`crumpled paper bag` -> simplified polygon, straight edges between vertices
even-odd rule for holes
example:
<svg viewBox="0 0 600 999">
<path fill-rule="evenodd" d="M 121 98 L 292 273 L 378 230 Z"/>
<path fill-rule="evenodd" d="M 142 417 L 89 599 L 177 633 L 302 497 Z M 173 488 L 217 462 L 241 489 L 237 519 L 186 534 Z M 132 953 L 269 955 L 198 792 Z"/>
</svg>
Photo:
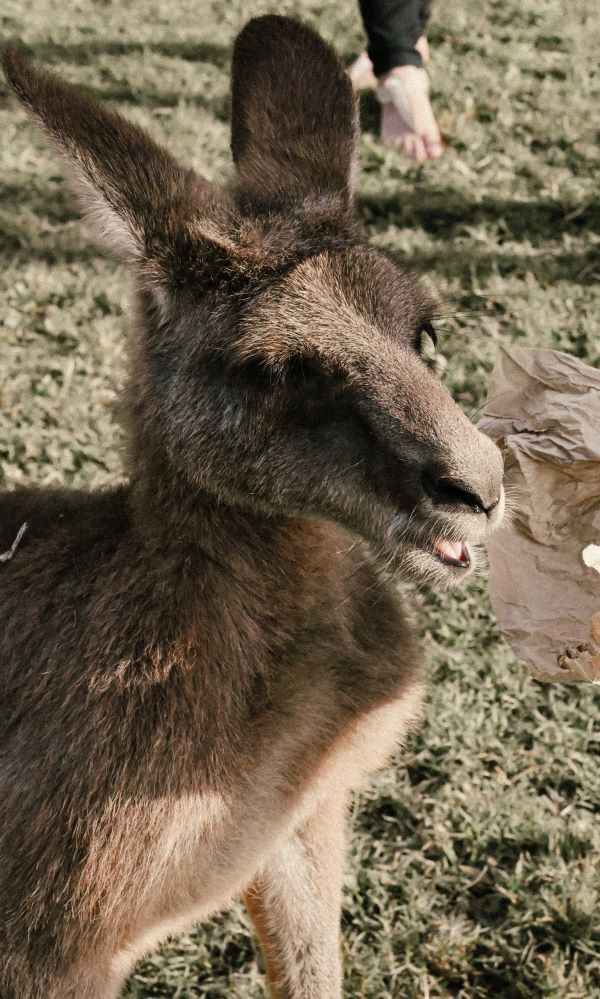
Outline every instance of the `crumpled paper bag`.
<svg viewBox="0 0 600 999">
<path fill-rule="evenodd" d="M 478 426 L 503 449 L 509 514 L 507 522 L 489 542 L 490 598 L 500 626 L 516 654 L 525 661 L 532 676 L 543 681 L 586 681 L 600 684 L 600 372 L 573 357 L 551 349 L 501 348 L 491 379 L 484 415 Z"/>
</svg>

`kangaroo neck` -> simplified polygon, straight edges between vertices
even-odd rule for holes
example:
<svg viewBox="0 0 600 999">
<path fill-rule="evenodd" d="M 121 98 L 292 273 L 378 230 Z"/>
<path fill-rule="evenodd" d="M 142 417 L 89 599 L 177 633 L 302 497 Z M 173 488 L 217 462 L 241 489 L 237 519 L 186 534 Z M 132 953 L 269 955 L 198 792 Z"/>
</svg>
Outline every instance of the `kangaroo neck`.
<svg viewBox="0 0 600 999">
<path fill-rule="evenodd" d="M 151 482 L 132 482 L 131 498 L 134 529 L 144 546 L 164 556 L 168 554 L 193 557 L 194 552 L 210 560 L 223 569 L 247 578 L 253 575 L 259 576 L 269 568 L 274 572 L 281 571 L 282 578 L 310 573 L 312 563 L 318 564 L 324 549 L 335 549 L 335 537 L 342 530 L 321 520 L 300 517 L 266 514 L 227 502 L 205 490 L 191 491 L 187 488 L 177 488 L 173 481 L 155 480 Z"/>
</svg>

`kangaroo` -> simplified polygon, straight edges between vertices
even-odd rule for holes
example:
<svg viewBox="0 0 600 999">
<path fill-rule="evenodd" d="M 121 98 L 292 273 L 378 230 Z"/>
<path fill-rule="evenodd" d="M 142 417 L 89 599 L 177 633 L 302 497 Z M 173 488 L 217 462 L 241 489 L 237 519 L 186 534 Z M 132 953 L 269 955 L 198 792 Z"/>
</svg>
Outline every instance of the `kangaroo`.
<svg viewBox="0 0 600 999">
<path fill-rule="evenodd" d="M 166 936 L 244 896 L 264 951 L 270 993 L 278 999 L 340 999 L 342 984 L 338 920 L 349 792 L 385 762 L 418 716 L 423 684 L 416 630 L 397 581 L 449 586 L 467 578 L 473 566 L 472 544 L 482 542 L 503 516 L 502 462 L 498 448 L 469 422 L 421 357 L 422 337 L 434 334 L 435 303 L 419 284 L 364 241 L 353 218 L 351 189 L 358 129 L 351 83 L 330 49 L 310 29 L 281 16 L 252 19 L 237 38 L 233 54 L 232 143 L 235 176 L 226 192 L 184 167 L 142 130 L 9 50 L 4 56 L 5 73 L 16 94 L 71 164 L 85 210 L 104 241 L 131 267 L 135 289 L 125 407 L 127 484 L 100 492 L 24 488 L 0 493 L 0 668 L 2 688 L 0 774 L 0 993 L 3 999 L 115 999 L 138 957 Z"/>
</svg>

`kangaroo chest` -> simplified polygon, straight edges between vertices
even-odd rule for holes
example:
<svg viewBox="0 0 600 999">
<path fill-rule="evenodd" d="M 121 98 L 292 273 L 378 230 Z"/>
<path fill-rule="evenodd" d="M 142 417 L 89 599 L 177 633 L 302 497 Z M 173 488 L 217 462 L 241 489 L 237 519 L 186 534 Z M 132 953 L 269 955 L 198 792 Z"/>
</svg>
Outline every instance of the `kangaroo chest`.
<svg viewBox="0 0 600 999">
<path fill-rule="evenodd" d="M 142 901 L 135 899 L 139 916 L 135 919 L 130 948 L 137 953 L 172 932 L 219 909 L 248 886 L 278 843 L 311 814 L 320 801 L 359 786 L 367 774 L 385 763 L 418 715 L 421 697 L 421 686 L 414 681 L 397 696 L 348 721 L 335 732 L 324 729 L 324 721 L 314 709 L 311 713 L 301 704 L 272 741 L 269 751 L 252 761 L 228 790 L 186 795 L 173 803 L 170 816 L 159 827 L 147 868 L 153 873 Z"/>
</svg>

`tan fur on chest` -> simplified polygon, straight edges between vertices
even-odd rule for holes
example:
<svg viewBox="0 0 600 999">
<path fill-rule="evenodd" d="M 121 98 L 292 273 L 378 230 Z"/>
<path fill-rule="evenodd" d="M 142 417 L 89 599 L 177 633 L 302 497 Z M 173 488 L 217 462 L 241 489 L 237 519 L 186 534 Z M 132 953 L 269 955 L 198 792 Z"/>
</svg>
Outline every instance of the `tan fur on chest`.
<svg viewBox="0 0 600 999">
<path fill-rule="evenodd" d="M 403 695 L 373 709 L 347 725 L 317 759 L 313 760 L 300 789 L 292 792 L 288 783 L 287 766 L 303 750 L 284 739 L 263 766 L 249 773 L 244 782 L 231 794 L 202 794 L 186 796 L 177 802 L 148 856 L 148 876 L 130 902 L 135 912 L 123 913 L 123 921 L 129 925 L 127 944 L 114 960 L 129 963 L 162 938 L 219 909 L 246 888 L 275 847 L 319 807 L 319 803 L 358 787 L 369 773 L 385 764 L 418 719 L 422 696 L 422 686 L 415 682 Z M 85 877 L 89 884 L 101 873 L 89 869 Z M 143 821 L 153 822 L 147 810 Z"/>
</svg>

